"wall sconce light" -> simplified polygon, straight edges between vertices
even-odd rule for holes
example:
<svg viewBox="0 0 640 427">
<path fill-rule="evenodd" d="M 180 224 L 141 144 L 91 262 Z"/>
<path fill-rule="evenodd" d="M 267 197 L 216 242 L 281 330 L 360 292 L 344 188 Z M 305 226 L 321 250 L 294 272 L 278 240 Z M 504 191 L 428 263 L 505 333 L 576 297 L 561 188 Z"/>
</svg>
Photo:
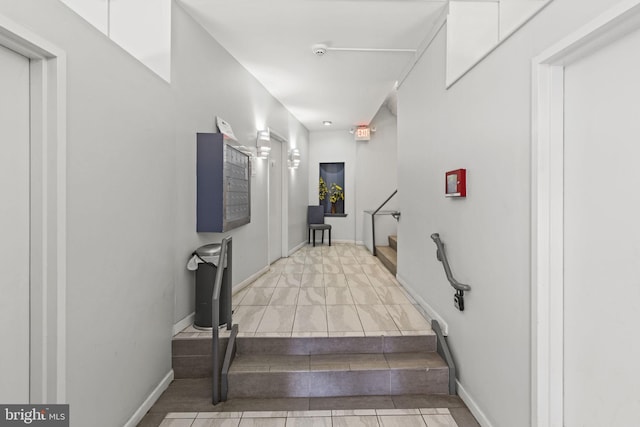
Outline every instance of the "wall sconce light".
<svg viewBox="0 0 640 427">
<path fill-rule="evenodd" d="M 289 150 L 288 157 L 288 165 L 289 169 L 297 169 L 299 166 L 301 160 L 300 159 L 300 152 L 298 148 L 293 148 Z"/>
<path fill-rule="evenodd" d="M 256 144 L 257 148 L 257 156 L 264 159 L 268 158 L 271 148 L 271 144 L 270 131 L 268 128 L 265 130 L 259 130 L 257 134 L 257 140 Z"/>
</svg>

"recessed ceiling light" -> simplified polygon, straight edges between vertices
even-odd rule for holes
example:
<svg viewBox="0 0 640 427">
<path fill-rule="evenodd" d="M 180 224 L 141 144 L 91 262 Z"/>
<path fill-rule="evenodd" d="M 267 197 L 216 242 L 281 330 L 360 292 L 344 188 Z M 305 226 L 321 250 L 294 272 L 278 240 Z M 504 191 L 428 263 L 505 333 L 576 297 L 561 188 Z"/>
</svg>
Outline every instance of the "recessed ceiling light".
<svg viewBox="0 0 640 427">
<path fill-rule="evenodd" d="M 330 126 L 332 125 L 332 121 L 326 120 L 321 123 L 325 126 Z"/>
</svg>

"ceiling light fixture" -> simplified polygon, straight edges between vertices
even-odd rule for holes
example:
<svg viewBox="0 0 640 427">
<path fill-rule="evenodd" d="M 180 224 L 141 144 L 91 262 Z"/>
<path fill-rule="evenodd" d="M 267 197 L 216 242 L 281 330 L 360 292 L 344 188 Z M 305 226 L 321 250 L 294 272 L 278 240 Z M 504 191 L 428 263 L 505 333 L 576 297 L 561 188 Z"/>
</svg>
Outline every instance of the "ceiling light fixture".
<svg viewBox="0 0 640 427">
<path fill-rule="evenodd" d="M 332 121 L 326 120 L 322 122 L 323 125 L 328 127 L 329 126 L 333 125 L 332 124 Z"/>
</svg>

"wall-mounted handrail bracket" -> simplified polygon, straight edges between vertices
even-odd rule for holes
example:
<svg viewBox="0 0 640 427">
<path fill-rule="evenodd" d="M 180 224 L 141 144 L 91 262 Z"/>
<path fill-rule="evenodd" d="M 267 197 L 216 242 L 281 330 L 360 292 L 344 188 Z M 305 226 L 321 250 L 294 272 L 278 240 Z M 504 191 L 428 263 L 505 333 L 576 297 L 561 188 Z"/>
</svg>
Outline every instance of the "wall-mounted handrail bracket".
<svg viewBox="0 0 640 427">
<path fill-rule="evenodd" d="M 454 296 L 454 304 L 459 311 L 464 311 L 464 291 L 470 292 L 471 288 L 469 285 L 460 283 L 453 277 L 444 248 L 444 243 L 441 241 L 438 233 L 433 233 L 430 237 L 435 243 L 437 247 L 436 257 L 443 265 L 445 272 L 447 278 L 452 287 L 456 290 L 456 294 Z"/>
</svg>

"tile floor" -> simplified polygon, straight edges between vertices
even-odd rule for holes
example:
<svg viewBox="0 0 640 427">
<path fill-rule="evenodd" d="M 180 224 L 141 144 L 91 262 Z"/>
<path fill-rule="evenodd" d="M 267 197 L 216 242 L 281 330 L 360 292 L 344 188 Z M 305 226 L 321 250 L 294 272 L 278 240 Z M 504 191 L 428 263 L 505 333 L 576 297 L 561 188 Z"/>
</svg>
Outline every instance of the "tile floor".
<svg viewBox="0 0 640 427">
<path fill-rule="evenodd" d="M 415 303 L 393 276 L 365 247 L 351 244 L 335 244 L 331 246 L 305 246 L 289 257 L 278 260 L 270 267 L 270 271 L 233 296 L 234 314 L 234 323 L 239 324 L 239 336 L 268 336 L 275 337 L 414 335 L 432 334 L 431 326 Z M 210 333 L 198 331 L 191 326 L 179 333 L 175 338 L 207 337 Z"/>
<path fill-rule="evenodd" d="M 390 427 L 459 427 L 447 408 L 422 408 L 420 409 L 377 409 L 343 410 L 294 411 L 244 412 L 229 412 L 169 413 L 161 423 L 160 427 L 252 427 L 256 426 L 267 427 L 339 427 L 343 426 Z"/>
</svg>

